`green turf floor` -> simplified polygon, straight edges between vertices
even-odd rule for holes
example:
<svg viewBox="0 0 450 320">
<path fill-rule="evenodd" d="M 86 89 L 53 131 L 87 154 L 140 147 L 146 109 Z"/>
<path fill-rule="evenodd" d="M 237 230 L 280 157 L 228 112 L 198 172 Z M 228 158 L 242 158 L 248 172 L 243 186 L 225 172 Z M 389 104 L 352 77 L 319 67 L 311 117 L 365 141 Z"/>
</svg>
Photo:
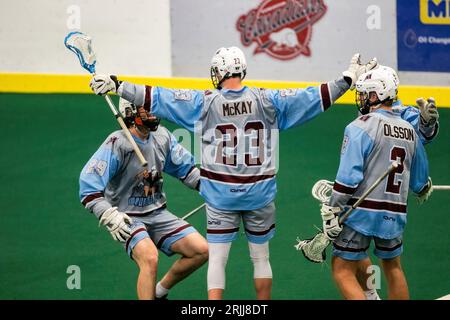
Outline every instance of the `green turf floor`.
<svg viewBox="0 0 450 320">
<path fill-rule="evenodd" d="M 80 205 L 78 197 L 78 178 L 81 168 L 109 133 L 119 127 L 102 98 L 91 95 L 42 95 L 0 94 L 0 104 L 2 145 L 0 159 L 1 247 L 0 270 L 0 299 L 136 299 L 135 281 L 138 267 L 127 257 L 120 244 L 114 242 L 106 230 L 98 227 L 98 221 Z M 339 295 L 331 278 L 329 266 L 320 266 L 306 261 L 293 247 L 297 236 L 308 237 L 314 234 L 313 224 L 320 225 L 319 207 L 309 192 L 316 180 L 323 178 L 333 179 L 337 168 L 343 129 L 355 116 L 355 108 L 348 106 L 337 106 L 304 126 L 280 134 L 280 169 L 278 175 L 277 216 L 277 229 L 275 238 L 271 242 L 271 258 L 274 277 L 273 299 L 340 299 Z M 410 198 L 408 223 L 404 238 L 405 245 L 403 263 L 413 299 L 433 299 L 450 293 L 450 239 L 449 192 L 436 190 L 429 202 L 420 207 Z M 232 247 L 228 264 L 226 299 L 254 299 L 252 280 L 252 268 L 244 235 L 240 235 Z M 434 184 L 450 184 L 450 109 L 440 109 L 441 131 L 435 142 L 427 147 Z M 174 179 L 167 177 L 165 183 L 169 209 L 180 216 L 201 203 L 201 198 Z M 170 299 L 206 299 L 206 265 L 171 291 Z M 66 285 L 67 269 L 71 264 L 81 267 L 81 290 L 69 290 Z M 205 217 L 202 211 L 189 220 L 201 233 L 205 235 Z M 159 269 L 160 276 L 174 260 L 161 254 Z M 386 296 L 385 285 L 383 281 L 381 295 Z"/>
</svg>

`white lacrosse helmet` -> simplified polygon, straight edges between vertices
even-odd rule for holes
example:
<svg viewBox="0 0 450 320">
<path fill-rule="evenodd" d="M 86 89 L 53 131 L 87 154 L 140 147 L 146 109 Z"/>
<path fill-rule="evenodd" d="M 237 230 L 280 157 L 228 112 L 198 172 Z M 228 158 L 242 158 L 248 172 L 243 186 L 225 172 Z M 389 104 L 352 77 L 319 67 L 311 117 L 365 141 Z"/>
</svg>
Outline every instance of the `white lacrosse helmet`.
<svg viewBox="0 0 450 320">
<path fill-rule="evenodd" d="M 215 88 L 221 89 L 221 83 L 226 79 L 231 77 L 235 75 L 240 75 L 241 80 L 245 78 L 247 66 L 246 59 L 244 54 L 240 48 L 236 47 L 232 47 L 226 48 L 222 47 L 217 50 L 211 61 L 211 79 Z"/>
<path fill-rule="evenodd" d="M 135 105 L 123 98 L 120 98 L 119 103 L 119 111 L 124 119 L 125 122 L 128 128 L 129 127 L 135 122 L 132 120 L 137 112 L 136 107 Z"/>
<path fill-rule="evenodd" d="M 392 79 L 398 88 L 399 84 L 400 86 L 400 81 L 397 72 L 392 68 L 387 66 L 379 65 L 378 69 L 383 70 L 388 76 L 388 73 L 391 78 L 392 76 Z"/>
<path fill-rule="evenodd" d="M 390 100 L 395 100 L 397 96 L 399 81 L 396 72 L 391 68 L 384 66 L 378 68 L 362 74 L 356 82 L 356 103 L 361 114 L 366 114 L 370 112 L 370 108 L 381 104 Z M 370 97 L 371 93 L 375 93 L 378 99 L 374 101 L 370 101 Z"/>
</svg>

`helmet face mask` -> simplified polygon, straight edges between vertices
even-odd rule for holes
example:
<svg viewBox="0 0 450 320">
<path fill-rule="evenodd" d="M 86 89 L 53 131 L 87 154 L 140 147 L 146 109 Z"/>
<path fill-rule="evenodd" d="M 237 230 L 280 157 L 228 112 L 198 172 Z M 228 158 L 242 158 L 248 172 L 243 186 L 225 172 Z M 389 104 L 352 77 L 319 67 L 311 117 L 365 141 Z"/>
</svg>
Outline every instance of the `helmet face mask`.
<svg viewBox="0 0 450 320">
<path fill-rule="evenodd" d="M 360 113 L 364 115 L 381 106 L 382 105 L 389 105 L 397 99 L 397 95 L 399 82 L 398 77 L 395 71 L 388 67 L 381 66 L 381 67 L 363 74 L 359 78 L 356 84 L 356 104 Z"/>
<path fill-rule="evenodd" d="M 227 79 L 232 77 L 237 76 L 242 80 L 246 77 L 246 71 L 247 67 L 245 55 L 240 49 L 236 47 L 232 47 L 226 48 L 222 47 L 217 50 L 211 61 L 211 66 L 210 70 L 211 74 L 211 79 L 213 84 L 216 89 L 221 89 L 221 85 L 223 81 Z"/>
<path fill-rule="evenodd" d="M 156 131 L 160 123 L 160 119 L 150 114 L 148 110 L 142 106 L 137 107 L 133 104 L 122 98 L 121 97 L 119 104 L 119 110 L 121 114 L 124 119 L 125 124 L 129 127 L 135 126 L 141 131 L 145 133 L 152 131 Z"/>
<path fill-rule="evenodd" d="M 379 99 L 375 92 L 360 92 L 356 91 L 356 104 L 360 113 L 363 115 L 365 115 L 371 112 L 371 108 L 378 105 L 382 103 Z"/>
</svg>

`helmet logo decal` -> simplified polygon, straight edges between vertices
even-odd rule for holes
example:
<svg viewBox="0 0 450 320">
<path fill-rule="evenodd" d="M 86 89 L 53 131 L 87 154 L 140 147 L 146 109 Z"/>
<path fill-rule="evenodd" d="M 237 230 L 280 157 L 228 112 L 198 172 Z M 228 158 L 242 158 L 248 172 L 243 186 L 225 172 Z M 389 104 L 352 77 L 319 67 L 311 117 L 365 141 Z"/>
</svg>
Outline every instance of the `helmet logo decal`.
<svg viewBox="0 0 450 320">
<path fill-rule="evenodd" d="M 312 28 L 313 24 L 320 20 L 325 13 L 327 8 L 323 0 L 265 0 L 255 9 L 250 10 L 248 13 L 240 16 L 236 24 L 237 30 L 241 32 L 241 41 L 243 45 L 249 46 L 255 41 L 257 45 L 254 54 L 264 52 L 274 58 L 281 60 L 289 60 L 301 55 L 310 56 L 311 52 L 309 46 L 312 34 Z"/>
</svg>

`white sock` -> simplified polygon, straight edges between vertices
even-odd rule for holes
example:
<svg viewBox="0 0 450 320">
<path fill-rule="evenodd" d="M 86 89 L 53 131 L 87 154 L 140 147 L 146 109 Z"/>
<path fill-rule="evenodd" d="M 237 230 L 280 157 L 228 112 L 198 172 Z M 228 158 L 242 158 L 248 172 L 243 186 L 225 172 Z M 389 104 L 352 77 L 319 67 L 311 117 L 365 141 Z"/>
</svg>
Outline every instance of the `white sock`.
<svg viewBox="0 0 450 320">
<path fill-rule="evenodd" d="M 157 298 L 160 298 L 168 294 L 169 291 L 170 290 L 163 287 L 159 281 L 156 286 L 156 290 L 155 294 Z"/>
<path fill-rule="evenodd" d="M 371 290 L 364 291 L 365 295 L 367 300 L 381 300 L 381 299 L 378 294 L 376 290 L 377 289 L 369 289 Z"/>
</svg>

